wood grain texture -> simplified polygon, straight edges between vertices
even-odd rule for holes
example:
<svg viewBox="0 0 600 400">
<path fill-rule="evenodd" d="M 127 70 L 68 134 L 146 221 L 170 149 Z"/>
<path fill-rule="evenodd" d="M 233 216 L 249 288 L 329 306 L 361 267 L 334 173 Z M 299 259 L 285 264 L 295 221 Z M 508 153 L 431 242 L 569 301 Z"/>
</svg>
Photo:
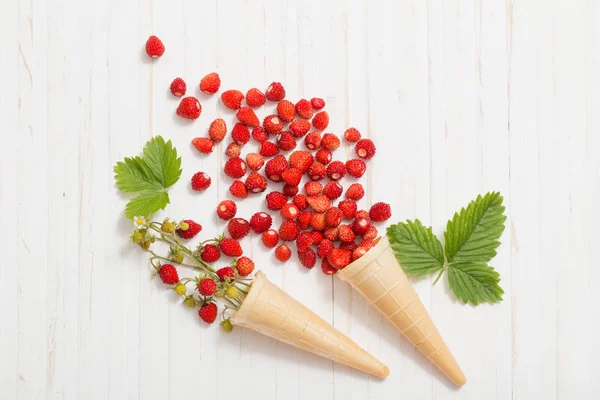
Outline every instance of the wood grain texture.
<svg viewBox="0 0 600 400">
<path fill-rule="evenodd" d="M 0 239 L 4 249 L 0 269 L 0 398 L 10 399 L 176 399 L 200 396 L 204 399 L 383 399 L 392 396 L 414 399 L 594 399 L 600 387 L 600 293 L 594 288 L 600 277 L 594 258 L 600 221 L 600 4 L 592 0 L 510 0 L 489 3 L 481 0 L 323 1 L 60 0 L 5 0 L 0 15 L 0 119 L 3 123 L 0 165 Z M 465 387 L 457 391 L 349 285 L 317 271 L 308 272 L 294 259 L 281 266 L 254 236 L 243 241 L 247 252 L 271 279 L 391 367 L 391 376 L 383 382 L 240 328 L 228 335 L 200 323 L 194 314 L 152 277 L 144 255 L 126 241 L 131 224 L 121 216 L 126 199 L 113 186 L 113 163 L 138 151 L 157 132 L 173 140 L 183 158 L 183 177 L 172 189 L 168 214 L 174 218 L 191 217 L 203 222 L 205 235 L 216 235 L 226 227 L 213 212 L 218 201 L 228 197 L 229 180 L 222 174 L 224 143 L 209 157 L 200 157 L 189 144 L 192 137 L 204 135 L 213 118 L 224 117 L 231 128 L 234 115 L 197 89 L 200 78 L 210 71 L 219 71 L 225 89 L 265 89 L 272 80 L 284 82 L 289 98 L 324 96 L 331 119 L 330 130 L 339 134 L 352 125 L 377 142 L 378 154 L 369 164 L 362 209 L 379 200 L 391 202 L 395 220 L 418 217 L 441 235 L 449 216 L 481 191 L 501 190 L 507 207 L 507 228 L 493 265 L 501 272 L 505 296 L 502 304 L 472 308 L 453 299 L 445 279 L 432 288 L 432 278 L 414 280 L 414 286 L 469 379 Z M 186 79 L 190 94 L 200 97 L 204 115 L 190 124 L 173 115 L 177 104 L 167 87 L 176 75 Z M 152 62 L 144 54 L 143 43 L 154 32 L 166 43 L 166 56 Z M 211 189 L 200 195 L 191 192 L 186 181 L 199 169 L 213 177 Z M 264 207 L 260 198 L 240 202 L 240 215 L 247 217 Z M 353 156 L 349 147 L 335 153 L 343 159 Z M 267 105 L 258 112 L 264 116 L 273 106 Z"/>
</svg>

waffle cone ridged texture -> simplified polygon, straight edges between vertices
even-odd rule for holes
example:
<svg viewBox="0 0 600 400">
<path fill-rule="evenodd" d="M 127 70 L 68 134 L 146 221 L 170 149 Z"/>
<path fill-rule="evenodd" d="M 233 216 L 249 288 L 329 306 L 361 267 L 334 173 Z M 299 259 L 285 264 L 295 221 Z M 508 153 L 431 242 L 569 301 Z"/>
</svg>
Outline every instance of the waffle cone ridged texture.
<svg viewBox="0 0 600 400">
<path fill-rule="evenodd" d="M 463 386 L 467 379 L 448 348 L 401 267 L 396 259 L 388 239 L 385 235 L 380 239 L 379 243 L 362 257 L 338 272 L 337 276 L 343 280 L 348 282 L 374 306 L 402 333 L 438 368 L 443 372 L 458 386 Z"/>
<path fill-rule="evenodd" d="M 235 325 L 243 326 L 283 342 L 326 358 L 371 374 L 383 379 L 389 375 L 389 368 L 383 364 L 350 339 L 303 305 L 266 279 L 265 275 L 259 271 L 256 275 L 252 286 L 241 307 L 231 318 L 231 322 Z"/>
</svg>

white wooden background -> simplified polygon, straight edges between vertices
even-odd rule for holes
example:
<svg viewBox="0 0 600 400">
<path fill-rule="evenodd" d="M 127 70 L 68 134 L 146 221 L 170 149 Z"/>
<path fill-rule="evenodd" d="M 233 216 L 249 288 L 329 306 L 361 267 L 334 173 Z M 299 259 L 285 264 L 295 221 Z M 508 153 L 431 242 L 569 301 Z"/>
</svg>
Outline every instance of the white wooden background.
<svg viewBox="0 0 600 400">
<path fill-rule="evenodd" d="M 600 232 L 600 1 L 582 0 L 277 1 L 107 0 L 3 0 L 0 13 L 0 243 L 0 399 L 389 399 L 595 399 L 600 388 L 600 269 L 596 258 Z M 326 99 L 334 133 L 353 125 L 374 139 L 379 150 L 369 167 L 367 204 L 380 200 L 391 202 L 395 220 L 419 217 L 441 234 L 452 212 L 483 191 L 501 190 L 507 206 L 507 229 L 494 264 L 502 274 L 505 299 L 500 305 L 473 308 L 455 302 L 444 283 L 432 288 L 430 278 L 415 282 L 416 288 L 469 379 L 465 387 L 456 391 L 423 357 L 345 283 L 323 275 L 317 268 L 308 274 L 296 261 L 281 267 L 259 244 L 258 236 L 243 242 L 269 277 L 390 366 L 392 374 L 383 382 L 238 328 L 230 335 L 205 325 L 149 274 L 145 255 L 126 240 L 131 224 L 121 216 L 126 201 L 114 188 L 112 166 L 120 158 L 137 153 L 150 136 L 160 133 L 174 141 L 183 157 L 184 177 L 171 191 L 173 203 L 166 211 L 175 218 L 192 217 L 203 222 L 207 236 L 224 229 L 212 211 L 229 184 L 220 174 L 224 156 L 199 157 L 189 144 L 192 137 L 204 134 L 211 120 L 225 113 L 215 99 L 202 96 L 203 116 L 191 125 L 173 116 L 177 103 L 167 92 L 172 78 L 182 75 L 197 95 L 199 78 L 212 70 L 221 73 L 224 88 L 265 88 L 270 81 L 283 81 L 290 98 L 321 96 Z M 142 52 L 145 39 L 155 32 L 168 48 L 162 59 L 151 63 Z M 214 184 L 206 194 L 192 194 L 186 180 L 198 169 L 211 174 Z M 261 206 L 258 199 L 244 201 L 240 215 L 248 217 Z"/>
</svg>

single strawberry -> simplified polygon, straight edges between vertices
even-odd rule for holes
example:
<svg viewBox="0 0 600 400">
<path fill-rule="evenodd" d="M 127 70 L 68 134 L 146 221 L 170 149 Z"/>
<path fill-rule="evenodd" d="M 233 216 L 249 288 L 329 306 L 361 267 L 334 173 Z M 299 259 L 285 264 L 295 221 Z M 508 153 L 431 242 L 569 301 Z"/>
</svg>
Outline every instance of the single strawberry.
<svg viewBox="0 0 600 400">
<path fill-rule="evenodd" d="M 197 172 L 192 176 L 191 181 L 191 186 L 194 191 L 201 191 L 205 190 L 209 187 L 211 183 L 211 179 L 206 173 L 202 172 Z"/>
<path fill-rule="evenodd" d="M 299 170 L 303 173 L 305 173 L 314 161 L 314 159 L 311 153 L 307 151 L 303 150 L 299 150 L 291 153 L 289 157 L 289 164 L 293 167 Z"/>
<path fill-rule="evenodd" d="M 303 172 L 298 169 L 294 168 L 290 168 L 283 172 L 281 176 L 283 181 L 288 184 L 290 185 L 297 186 L 300 182 L 303 176 Z"/>
<path fill-rule="evenodd" d="M 305 99 L 301 99 L 296 103 L 295 108 L 296 112 L 299 116 L 303 118 L 308 119 L 312 118 L 313 114 L 313 108 L 310 101 L 309 101 Z"/>
<path fill-rule="evenodd" d="M 244 238 L 250 231 L 250 227 L 249 222 L 242 218 L 232 218 L 228 223 L 227 227 L 229 235 L 234 239 L 238 240 Z"/>
<path fill-rule="evenodd" d="M 346 175 L 346 168 L 344 163 L 340 161 L 333 161 L 327 166 L 326 170 L 327 176 L 332 180 L 336 181 L 342 178 Z"/>
<path fill-rule="evenodd" d="M 178 272 L 175 267 L 171 264 L 164 264 L 159 267 L 158 272 L 159 276 L 163 283 L 170 285 L 176 284 L 179 280 Z"/>
<path fill-rule="evenodd" d="M 369 139 L 361 139 L 356 143 L 355 147 L 355 151 L 357 155 L 361 158 L 365 159 L 369 159 L 373 157 L 376 153 L 376 149 L 374 143 Z"/>
<path fill-rule="evenodd" d="M 329 164 L 332 160 L 332 153 L 330 150 L 324 149 L 319 149 L 315 155 L 315 160 L 325 165 Z"/>
<path fill-rule="evenodd" d="M 212 94 L 217 93 L 219 89 L 221 84 L 220 76 L 216 72 L 212 72 L 207 75 L 201 79 L 200 84 L 200 90 L 207 94 Z"/>
<path fill-rule="evenodd" d="M 301 119 L 295 119 L 289 124 L 289 129 L 296 138 L 299 138 L 307 134 L 310 129 L 310 124 L 307 120 Z"/>
<path fill-rule="evenodd" d="M 278 82 L 274 82 L 270 84 L 265 93 L 267 99 L 274 102 L 279 101 L 285 98 L 286 93 L 284 88 L 282 84 Z"/>
<path fill-rule="evenodd" d="M 349 225 L 343 224 L 339 226 L 339 228 L 338 235 L 340 240 L 347 243 L 354 242 L 356 237 L 355 233 L 353 231 L 351 226 Z"/>
<path fill-rule="evenodd" d="M 304 139 L 304 143 L 307 148 L 311 150 L 315 150 L 316 149 L 320 146 L 321 142 L 321 136 L 320 132 L 316 131 L 307 134 Z"/>
<path fill-rule="evenodd" d="M 304 188 L 307 196 L 313 196 L 321 194 L 323 190 L 323 186 L 320 182 L 314 181 L 308 181 L 307 183 L 306 181 Z"/>
<path fill-rule="evenodd" d="M 370 226 L 365 234 L 363 235 L 362 236 L 364 240 L 374 240 L 378 235 L 378 231 L 376 227 L 372 225 L 370 225 Z"/>
<path fill-rule="evenodd" d="M 275 252 L 275 256 L 279 261 L 284 262 L 289 260 L 291 256 L 291 252 L 290 248 L 286 245 L 285 244 L 281 244 L 276 248 Z"/>
<path fill-rule="evenodd" d="M 323 191 L 323 194 L 332 200 L 336 199 L 340 197 L 343 191 L 343 187 L 337 182 L 333 181 L 326 184 Z"/>
<path fill-rule="evenodd" d="M 326 169 L 324 165 L 318 162 L 314 162 L 309 168 L 307 172 L 310 179 L 315 180 L 319 180 L 323 179 L 326 175 Z"/>
<path fill-rule="evenodd" d="M 310 102 L 311 102 L 311 106 L 316 110 L 319 110 L 325 107 L 325 102 L 323 99 L 319 98 L 312 98 Z"/>
<path fill-rule="evenodd" d="M 324 238 L 322 231 L 312 231 L 310 232 L 313 238 L 313 243 L 314 245 L 318 245 Z"/>
<path fill-rule="evenodd" d="M 367 247 L 358 246 L 352 253 L 352 261 L 354 261 L 360 258 L 366 254 L 369 249 L 365 248 Z"/>
<path fill-rule="evenodd" d="M 201 254 L 201 256 L 202 260 L 208 263 L 212 263 L 218 261 L 221 255 L 220 251 L 218 247 L 212 244 L 207 244 L 202 247 Z"/>
<path fill-rule="evenodd" d="M 357 201 L 361 199 L 364 195 L 365 193 L 364 189 L 360 183 L 352 183 L 348 188 L 346 192 L 346 197 L 351 200 Z"/>
<path fill-rule="evenodd" d="M 295 115 L 295 108 L 294 104 L 287 100 L 281 100 L 277 105 L 277 113 L 278 115 L 281 120 L 286 122 L 290 122 L 294 119 Z"/>
<path fill-rule="evenodd" d="M 357 209 L 357 205 L 355 201 L 349 200 L 343 200 L 339 202 L 338 207 L 343 213 L 345 219 L 351 219 L 355 217 Z"/>
<path fill-rule="evenodd" d="M 336 227 L 340 225 L 342 221 L 343 217 L 343 213 L 339 208 L 335 207 L 331 207 L 326 213 L 326 225 L 329 227 Z"/>
<path fill-rule="evenodd" d="M 196 236 L 202 229 L 201 225 L 192 220 L 185 220 L 179 224 L 179 228 L 176 230 L 176 234 L 180 237 L 184 239 L 190 239 Z"/>
<path fill-rule="evenodd" d="M 321 143 L 321 147 L 327 150 L 333 151 L 339 148 L 341 144 L 341 142 L 339 138 L 335 135 L 331 133 L 325 133 L 322 137 Z"/>
<path fill-rule="evenodd" d="M 200 102 L 194 97 L 190 96 L 182 99 L 176 111 L 176 114 L 181 117 L 186 119 L 195 120 L 200 116 L 202 109 Z"/>
<path fill-rule="evenodd" d="M 352 252 L 359 246 L 353 241 L 349 242 L 342 242 L 339 246 L 340 249 L 342 249 L 346 250 L 350 252 Z"/>
<path fill-rule="evenodd" d="M 216 284 L 214 280 L 209 278 L 203 278 L 198 284 L 198 292 L 203 296 L 212 296 L 215 292 L 217 288 Z"/>
<path fill-rule="evenodd" d="M 221 252 L 227 256 L 232 257 L 239 257 L 244 253 L 238 241 L 232 238 L 225 238 L 220 241 L 219 245 Z"/>
<path fill-rule="evenodd" d="M 331 201 L 327 196 L 323 195 L 317 195 L 315 196 L 308 196 L 307 201 L 310 207 L 316 212 L 323 213 L 327 211 L 331 206 Z"/>
<path fill-rule="evenodd" d="M 249 107 L 254 108 L 259 107 L 265 104 L 266 100 L 266 99 L 265 95 L 258 89 L 256 88 L 252 88 L 247 91 L 246 96 L 246 102 Z"/>
<path fill-rule="evenodd" d="M 233 140 L 241 146 L 242 145 L 246 144 L 250 139 L 250 132 L 247 126 L 241 123 L 236 123 L 233 128 L 231 134 Z"/>
<path fill-rule="evenodd" d="M 228 266 L 221 268 L 218 270 L 216 272 L 221 281 L 230 281 L 230 282 L 234 280 L 236 276 L 236 273 L 234 269 Z"/>
<path fill-rule="evenodd" d="M 307 249 L 312 245 L 313 245 L 313 237 L 311 233 L 309 232 L 300 232 L 296 240 L 296 243 L 298 252 L 301 252 Z"/>
<path fill-rule="evenodd" d="M 229 190 L 230 192 L 234 197 L 243 199 L 248 197 L 248 192 L 246 186 L 243 181 L 238 180 L 236 180 L 230 185 Z"/>
<path fill-rule="evenodd" d="M 219 217 L 220 218 L 224 220 L 228 220 L 232 218 L 236 215 L 237 210 L 237 206 L 234 201 L 230 200 L 223 200 L 218 204 L 217 209 L 217 213 Z"/>
<path fill-rule="evenodd" d="M 287 183 L 286 183 L 283 188 L 282 191 L 285 196 L 289 197 L 293 197 L 297 194 L 298 194 L 299 189 L 297 185 L 291 185 Z"/>
<path fill-rule="evenodd" d="M 295 219 L 297 218 L 299 214 L 299 210 L 298 209 L 295 205 L 288 203 L 287 203 L 281 208 L 280 213 L 283 219 Z"/>
<path fill-rule="evenodd" d="M 276 134 L 280 133 L 283 129 L 283 123 L 281 119 L 276 115 L 268 115 L 268 116 L 264 118 L 263 123 L 264 130 L 269 134 Z"/>
<path fill-rule="evenodd" d="M 312 212 L 308 211 L 301 211 L 298 216 L 297 219 L 298 224 L 301 230 L 305 230 L 310 226 L 310 222 L 312 218 Z"/>
<path fill-rule="evenodd" d="M 246 156 L 246 163 L 249 168 L 255 171 L 260 170 L 264 164 L 264 157 L 257 153 L 248 153 Z"/>
<path fill-rule="evenodd" d="M 313 230 L 319 231 L 323 231 L 326 227 L 326 221 L 325 214 L 321 212 L 316 212 L 311 215 L 310 225 Z"/>
<path fill-rule="evenodd" d="M 211 302 L 212 303 L 207 303 L 202 305 L 198 311 L 198 314 L 201 319 L 205 322 L 211 324 L 215 322 L 218 312 L 218 308 L 216 304 Z"/>
<path fill-rule="evenodd" d="M 243 177 L 245 175 L 247 168 L 246 163 L 239 157 L 234 158 L 230 158 L 225 164 L 224 168 L 224 172 L 229 176 L 235 179 Z"/>
<path fill-rule="evenodd" d="M 346 161 L 346 169 L 348 173 L 352 176 L 356 178 L 359 178 L 363 176 L 366 171 L 366 165 L 364 161 L 357 159 L 353 159 Z"/>
<path fill-rule="evenodd" d="M 273 143 L 268 141 L 263 141 L 260 146 L 259 152 L 262 156 L 267 157 L 275 156 L 279 153 L 279 149 L 276 144 Z"/>
<path fill-rule="evenodd" d="M 259 173 L 252 171 L 247 178 L 245 184 L 246 188 L 249 193 L 259 193 L 265 191 L 267 187 L 267 182 L 266 178 Z"/>
<path fill-rule="evenodd" d="M 153 35 L 148 38 L 145 46 L 145 50 L 147 55 L 152 58 L 157 58 L 163 55 L 165 50 L 165 46 L 157 36 Z"/>
<path fill-rule="evenodd" d="M 207 138 L 197 137 L 192 140 L 192 145 L 200 152 L 204 154 L 210 154 L 214 149 L 214 143 L 211 139 Z"/>
<path fill-rule="evenodd" d="M 317 248 L 317 254 L 319 258 L 323 259 L 327 257 L 327 256 L 334 248 L 333 242 L 331 240 L 324 238 L 319 244 Z"/>
<path fill-rule="evenodd" d="M 329 275 L 334 275 L 336 272 L 337 274 L 337 269 L 332 266 L 327 259 L 323 259 L 321 263 L 321 269 L 324 274 Z"/>
<path fill-rule="evenodd" d="M 310 248 L 308 248 L 302 251 L 298 251 L 298 256 L 300 261 L 302 265 L 308 269 L 312 269 L 314 266 L 316 262 L 316 253 Z"/>
<path fill-rule="evenodd" d="M 255 265 L 253 261 L 249 258 L 244 256 L 239 258 L 236 263 L 236 267 L 238 272 L 240 276 L 246 276 L 250 275 L 253 271 L 255 267 Z"/>
<path fill-rule="evenodd" d="M 296 141 L 293 135 L 288 131 L 284 131 L 280 133 L 279 133 L 276 138 L 276 143 L 279 149 L 283 150 L 284 151 L 288 151 L 293 150 L 296 146 Z"/>
<path fill-rule="evenodd" d="M 237 90 L 228 90 L 223 92 L 221 96 L 222 101 L 225 106 L 230 109 L 235 110 L 239 109 L 241 107 L 241 103 L 244 98 L 244 94 Z"/>
<path fill-rule="evenodd" d="M 226 124 L 224 120 L 220 118 L 214 120 L 211 124 L 209 128 L 209 136 L 212 141 L 217 143 L 222 141 L 225 137 L 227 132 Z"/>
<path fill-rule="evenodd" d="M 257 212 L 251 217 L 250 221 L 250 225 L 252 229 L 255 233 L 262 233 L 266 231 L 271 227 L 272 223 L 272 217 L 268 214 L 264 212 Z"/>
<path fill-rule="evenodd" d="M 254 138 L 257 142 L 261 143 L 269 139 L 269 134 L 260 126 L 253 128 L 251 134 L 253 139 Z"/>
<path fill-rule="evenodd" d="M 279 229 L 279 236 L 281 240 L 286 241 L 292 241 L 296 239 L 299 233 L 299 227 L 295 220 L 285 220 L 281 225 Z"/>
<path fill-rule="evenodd" d="M 353 221 L 352 225 L 352 229 L 356 236 L 363 236 L 368 230 L 371 224 L 371 222 L 369 218 L 363 217 L 358 217 Z"/>
<path fill-rule="evenodd" d="M 347 129 L 344 133 L 344 139 L 349 142 L 356 142 L 361 139 L 361 135 L 359 131 L 355 128 L 352 127 Z"/>
<path fill-rule="evenodd" d="M 287 198 L 284 194 L 280 192 L 275 191 L 266 195 L 265 201 L 268 209 L 274 211 L 280 210 L 287 202 Z"/>
<path fill-rule="evenodd" d="M 376 244 L 374 240 L 372 239 L 363 239 L 358 245 L 359 247 L 363 247 L 369 249 L 373 248 Z"/>
<path fill-rule="evenodd" d="M 298 194 L 294 196 L 293 200 L 292 200 L 294 205 L 300 210 L 304 210 L 308 207 L 307 198 L 304 194 Z"/>
<path fill-rule="evenodd" d="M 240 107 L 236 114 L 236 116 L 240 123 L 252 127 L 256 127 L 260 125 L 260 122 L 254 111 L 248 107 Z"/>
<path fill-rule="evenodd" d="M 285 157 L 281 155 L 277 155 L 272 159 L 267 162 L 265 166 L 265 173 L 267 178 L 273 181 L 278 182 L 282 180 L 282 174 L 290 167 Z"/>
<path fill-rule="evenodd" d="M 335 248 L 327 255 L 327 260 L 334 268 L 338 269 L 342 269 L 348 265 L 351 261 L 352 253 L 347 250 Z"/>
<path fill-rule="evenodd" d="M 381 202 L 373 204 L 369 211 L 369 216 L 372 221 L 379 222 L 384 221 L 391 217 L 391 208 L 389 204 Z"/>
<path fill-rule="evenodd" d="M 263 233 L 261 239 L 264 246 L 268 248 L 272 248 L 276 246 L 279 240 L 279 235 L 277 231 L 272 229 L 270 229 L 264 232 Z"/>
<path fill-rule="evenodd" d="M 226 155 L 230 158 L 235 158 L 240 156 L 241 154 L 241 147 L 238 143 L 232 142 L 233 143 L 229 143 L 226 149 Z"/>
<path fill-rule="evenodd" d="M 320 111 L 313 117 L 312 122 L 313 126 L 317 129 L 322 131 L 322 130 L 326 129 L 329 123 L 329 116 L 327 112 L 325 111 Z"/>
<path fill-rule="evenodd" d="M 186 85 L 185 81 L 181 78 L 177 76 L 172 82 L 170 86 L 170 90 L 173 95 L 174 96 L 178 97 L 182 97 L 186 92 Z"/>
<path fill-rule="evenodd" d="M 332 228 L 327 228 L 323 231 L 324 233 L 324 237 L 329 240 L 333 242 L 337 240 L 338 240 L 339 228 L 340 227 L 330 227 Z"/>
</svg>

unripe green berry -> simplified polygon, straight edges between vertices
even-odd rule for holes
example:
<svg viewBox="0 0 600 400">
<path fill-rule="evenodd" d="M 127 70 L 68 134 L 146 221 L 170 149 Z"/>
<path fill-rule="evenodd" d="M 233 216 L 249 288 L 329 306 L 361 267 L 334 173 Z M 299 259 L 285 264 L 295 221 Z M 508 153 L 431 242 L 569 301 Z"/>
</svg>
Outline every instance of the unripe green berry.
<svg viewBox="0 0 600 400">
<path fill-rule="evenodd" d="M 214 297 L 219 298 L 220 298 L 224 297 L 224 293 L 225 294 L 223 290 L 220 289 L 218 290 L 214 293 Z"/>
<path fill-rule="evenodd" d="M 132 242 L 138 244 L 142 242 L 144 240 L 145 234 L 141 232 L 136 230 L 136 232 L 135 230 L 131 236 L 131 238 Z"/>
<path fill-rule="evenodd" d="M 233 325 L 229 319 L 228 319 L 221 321 L 221 327 L 227 332 L 231 332 L 233 329 Z"/>
<path fill-rule="evenodd" d="M 231 286 L 226 289 L 225 295 L 230 298 L 237 298 L 238 294 L 238 291 L 236 287 L 235 286 Z"/>
<path fill-rule="evenodd" d="M 184 254 L 182 251 L 178 251 L 174 253 L 171 258 L 172 261 L 179 264 L 183 262 L 184 260 Z"/>
<path fill-rule="evenodd" d="M 165 220 L 162 224 L 161 229 L 163 232 L 168 233 L 174 233 L 175 231 L 175 224 L 172 222 L 168 220 Z"/>
<path fill-rule="evenodd" d="M 183 221 L 181 223 L 180 221 L 179 228 L 183 231 L 187 231 L 189 228 L 189 224 Z"/>
<path fill-rule="evenodd" d="M 187 306 L 191 308 L 195 307 L 196 303 L 193 297 L 191 296 L 189 296 L 185 298 L 184 303 Z"/>
<path fill-rule="evenodd" d="M 142 249 L 147 250 L 149 249 L 152 243 L 150 242 L 152 241 L 144 241 L 139 244 Z"/>
<path fill-rule="evenodd" d="M 175 285 L 174 290 L 176 294 L 182 296 L 186 294 L 186 285 L 182 284 L 183 283 L 179 283 Z"/>
</svg>

